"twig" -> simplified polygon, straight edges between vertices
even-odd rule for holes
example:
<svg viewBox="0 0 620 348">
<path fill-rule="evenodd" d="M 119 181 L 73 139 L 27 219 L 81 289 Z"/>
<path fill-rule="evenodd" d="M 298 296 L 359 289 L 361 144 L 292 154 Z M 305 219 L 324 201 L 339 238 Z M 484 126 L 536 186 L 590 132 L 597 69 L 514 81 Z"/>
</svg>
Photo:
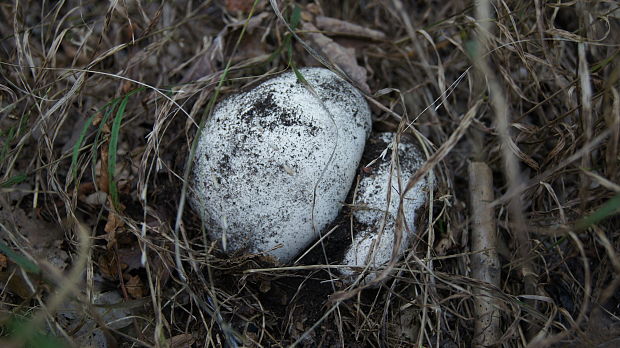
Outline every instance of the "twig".
<svg viewBox="0 0 620 348">
<path fill-rule="evenodd" d="M 473 278 L 497 287 L 500 285 L 500 263 L 496 248 L 497 240 L 494 210 L 490 203 L 494 200 L 492 172 L 488 165 L 482 162 L 471 162 L 468 167 L 472 229 L 471 236 L 471 265 Z M 497 343 L 500 336 L 500 315 L 497 301 L 488 290 L 477 287 L 473 290 L 474 295 L 476 320 L 474 324 L 474 347 L 486 347 Z"/>
<path fill-rule="evenodd" d="M 500 138 L 504 171 L 509 190 L 521 185 L 523 175 L 519 167 L 518 159 L 512 151 L 510 145 L 512 141 L 510 130 L 510 125 L 508 104 L 501 86 L 488 61 L 484 59 L 482 50 L 490 40 L 491 22 L 491 4 L 489 0 L 477 2 L 476 7 L 476 18 L 479 26 L 476 41 L 479 52 L 472 59 L 476 66 L 486 79 L 490 100 L 495 116 L 496 128 Z M 532 247 L 529 234 L 522 209 L 524 205 L 520 194 L 513 195 L 508 203 L 507 209 L 515 227 L 513 232 L 517 256 L 521 261 L 520 268 L 524 283 L 524 294 L 533 295 L 537 292 L 537 279 L 531 254 Z M 528 336 L 532 337 L 538 331 L 535 325 L 528 329 Z"/>
</svg>

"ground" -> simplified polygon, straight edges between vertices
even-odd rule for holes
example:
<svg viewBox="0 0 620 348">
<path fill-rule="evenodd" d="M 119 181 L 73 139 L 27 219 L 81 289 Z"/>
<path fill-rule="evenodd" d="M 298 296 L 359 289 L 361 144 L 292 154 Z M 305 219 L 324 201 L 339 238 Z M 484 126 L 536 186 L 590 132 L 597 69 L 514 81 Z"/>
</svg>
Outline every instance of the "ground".
<svg viewBox="0 0 620 348">
<path fill-rule="evenodd" d="M 451 1 L 288 1 L 247 0 L 66 2 L 4 1 L 0 7 L 0 346 L 34 346 L 157 347 L 285 346 L 322 347 L 455 347 L 486 346 L 521 347 L 613 347 L 620 339 L 620 227 L 619 145 L 620 139 L 620 8 L 615 1 L 600 0 L 568 2 L 505 0 Z M 185 203 L 193 140 L 217 101 L 289 69 L 321 65 L 336 71 L 363 92 L 373 112 L 373 130 L 398 132 L 416 139 L 428 158 L 419 175 L 434 173 L 437 182 L 415 241 L 373 288 L 334 281 L 320 253 L 310 254 L 299 265 L 275 267 L 259 255 L 223 255 L 217 242 L 208 239 L 197 214 Z M 342 227 L 349 221 L 346 213 L 333 223 Z M 120 301 L 100 302 L 101 292 Z"/>
</svg>

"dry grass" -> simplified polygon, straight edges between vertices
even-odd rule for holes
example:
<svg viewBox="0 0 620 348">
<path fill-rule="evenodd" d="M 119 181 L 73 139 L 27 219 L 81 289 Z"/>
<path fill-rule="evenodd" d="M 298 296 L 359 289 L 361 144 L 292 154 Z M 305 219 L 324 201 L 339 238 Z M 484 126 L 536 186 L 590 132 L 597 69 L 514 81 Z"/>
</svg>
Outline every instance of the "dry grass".
<svg viewBox="0 0 620 348">
<path fill-rule="evenodd" d="M 620 112 L 620 9 L 614 0 L 560 2 L 507 0 L 466 2 L 456 1 L 299 1 L 302 22 L 314 22 L 320 14 L 376 30 L 371 39 L 335 32 L 323 33 L 339 45 L 356 49 L 358 64 L 367 71 L 367 81 L 353 80 L 363 91 L 368 84 L 375 129 L 414 134 L 424 146 L 429 160 L 417 177 L 433 172 L 438 187 L 431 197 L 427 228 L 420 232 L 405 257 L 393 261 L 378 288 L 348 287 L 324 282 L 335 265 L 306 264 L 274 268 L 251 256 L 222 257 L 191 209 L 183 209 L 190 152 L 195 135 L 217 100 L 289 68 L 288 22 L 294 7 L 293 1 L 254 1 L 88 2 L 67 0 L 61 2 L 13 1 L 0 4 L 0 232 L 4 247 L 0 256 L 0 322 L 6 347 L 42 341 L 64 346 L 45 332 L 70 342 L 76 333 L 54 323 L 56 310 L 69 298 L 82 303 L 84 311 L 101 323 L 90 302 L 94 291 L 117 290 L 135 314 L 129 327 L 104 329 L 119 346 L 180 347 L 260 346 L 351 347 L 469 347 L 474 343 L 475 293 L 491 296 L 501 315 L 498 347 L 594 346 L 620 340 L 620 237 L 618 233 Z M 468 162 L 484 162 L 492 169 L 500 287 L 473 278 L 471 241 Z M 357 70 L 350 66 L 335 67 L 310 41 L 323 39 L 301 29 L 297 28 L 291 51 L 295 66 L 316 65 L 321 61 L 342 74 Z M 50 251 L 63 249 L 67 266 L 48 264 Z M 46 245 L 35 238 L 58 230 L 61 236 Z M 283 15 L 278 18 L 271 5 L 276 3 Z"/>
</svg>

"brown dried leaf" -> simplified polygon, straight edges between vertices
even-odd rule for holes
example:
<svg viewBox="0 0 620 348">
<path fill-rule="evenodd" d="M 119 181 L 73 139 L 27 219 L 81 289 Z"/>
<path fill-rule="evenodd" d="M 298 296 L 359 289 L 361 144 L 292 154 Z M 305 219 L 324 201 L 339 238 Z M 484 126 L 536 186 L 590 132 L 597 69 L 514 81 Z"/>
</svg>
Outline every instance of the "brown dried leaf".
<svg viewBox="0 0 620 348">
<path fill-rule="evenodd" d="M 271 289 L 271 282 L 267 280 L 262 280 L 260 283 L 259 287 L 259 291 L 262 293 L 266 293 L 270 291 Z"/>
<path fill-rule="evenodd" d="M 179 335 L 173 336 L 170 340 L 170 347 L 181 348 L 190 348 L 192 344 L 196 341 L 192 334 L 181 334 Z"/>
<path fill-rule="evenodd" d="M 101 206 L 105 204 L 108 200 L 108 196 L 105 192 L 101 191 L 97 191 L 82 198 L 80 198 L 80 200 L 89 205 L 94 206 Z"/>
<path fill-rule="evenodd" d="M 226 0 L 225 5 L 227 10 L 233 12 L 239 12 L 248 13 L 252 8 L 252 7 L 254 0 Z"/>
<path fill-rule="evenodd" d="M 107 136 L 105 142 L 102 147 L 100 155 L 101 161 L 100 159 L 99 174 L 97 182 L 99 190 L 109 194 L 109 177 L 107 169 L 108 167 L 108 157 L 109 153 L 108 149 Z M 105 125 L 103 128 L 106 129 Z"/>
<path fill-rule="evenodd" d="M 102 112 L 98 112 L 95 116 L 92 122 L 93 127 L 94 126 L 98 126 L 100 124 L 103 119 L 104 114 Z"/>
<path fill-rule="evenodd" d="M 304 22 L 303 25 L 303 29 L 315 48 L 322 53 L 323 56 L 339 67 L 354 81 L 355 81 L 364 92 L 369 93 L 370 90 L 366 82 L 366 69 L 358 65 L 355 54 L 343 47 L 326 36 L 318 32 L 318 29 L 310 23 Z"/>
<path fill-rule="evenodd" d="M 439 241 L 435 247 L 435 252 L 436 252 L 438 256 L 443 256 L 447 255 L 448 250 L 452 248 L 454 244 L 450 238 L 444 237 Z"/>
<path fill-rule="evenodd" d="M 107 221 L 104 230 L 106 233 L 105 239 L 108 241 L 107 245 L 109 251 L 116 242 L 116 236 L 118 229 L 124 226 L 124 222 L 118 214 L 113 211 L 109 211 Z"/>
<path fill-rule="evenodd" d="M 108 252 L 99 256 L 98 261 L 99 270 L 104 278 L 112 280 L 118 280 L 118 267 L 117 263 L 116 258 L 112 252 Z"/>
<path fill-rule="evenodd" d="M 78 191 L 78 198 L 82 199 L 81 198 L 95 192 L 95 186 L 93 182 L 87 182 L 83 183 L 80 183 L 80 184 L 77 191 Z"/>
<path fill-rule="evenodd" d="M 4 292 L 7 290 L 23 299 L 29 298 L 34 295 L 29 285 L 24 279 L 19 271 L 16 270 L 17 266 L 13 265 L 9 268 L 12 268 L 4 271 L 0 271 L 0 290 Z"/>
<path fill-rule="evenodd" d="M 314 20 L 314 15 L 310 12 L 306 11 L 302 11 L 301 13 L 301 17 L 302 21 L 307 22 L 313 22 Z"/>
<path fill-rule="evenodd" d="M 137 276 L 129 276 L 129 278 L 125 285 L 125 287 L 127 291 L 127 293 L 135 299 L 139 299 L 143 297 L 145 292 L 144 290 L 144 286 L 139 276 L 135 275 Z"/>
<path fill-rule="evenodd" d="M 134 88 L 135 88 L 134 84 L 130 81 L 124 81 L 121 86 L 122 94 L 127 94 Z"/>
<path fill-rule="evenodd" d="M 247 25 L 245 20 L 241 23 L 246 27 L 246 31 L 251 34 L 253 33 L 255 29 L 259 27 L 263 22 L 263 20 L 271 16 L 272 15 L 268 12 L 263 12 L 259 14 L 254 16 L 247 21 Z M 256 39 L 260 41 L 260 37 Z"/>
<path fill-rule="evenodd" d="M 8 228 L 12 233 L 21 235 L 28 244 L 23 244 L 24 250 L 39 260 L 43 260 L 60 269 L 65 269 L 68 264 L 69 254 L 61 247 L 64 240 L 64 231 L 57 225 L 48 222 L 38 218 L 34 212 L 27 213 L 21 209 L 17 208 L 12 211 L 8 211 L 0 209 L 0 223 Z M 8 232 L 3 229 L 0 232 L 0 238 L 8 239 Z"/>
<path fill-rule="evenodd" d="M 141 259 L 141 251 L 138 249 L 119 248 L 117 253 L 119 262 L 120 262 L 121 266 L 124 271 L 129 271 L 138 269 L 142 268 Z"/>
<path fill-rule="evenodd" d="M 234 60 L 236 62 L 253 59 L 254 58 L 268 55 L 269 48 L 266 46 L 265 42 L 261 41 L 260 35 L 248 33 L 245 38 L 240 44 L 239 49 L 236 53 Z"/>
<path fill-rule="evenodd" d="M 377 30 L 367 28 L 362 26 L 338 19 L 324 16 L 317 16 L 315 22 L 317 27 L 324 31 L 332 32 L 338 34 L 342 34 L 369 38 L 375 40 L 384 40 L 386 37 L 385 33 Z"/>
<path fill-rule="evenodd" d="M 105 204 L 108 198 L 108 194 L 102 191 L 96 191 L 95 183 L 91 182 L 88 182 L 80 184 L 77 190 L 78 200 L 92 206 L 100 206 Z"/>
</svg>

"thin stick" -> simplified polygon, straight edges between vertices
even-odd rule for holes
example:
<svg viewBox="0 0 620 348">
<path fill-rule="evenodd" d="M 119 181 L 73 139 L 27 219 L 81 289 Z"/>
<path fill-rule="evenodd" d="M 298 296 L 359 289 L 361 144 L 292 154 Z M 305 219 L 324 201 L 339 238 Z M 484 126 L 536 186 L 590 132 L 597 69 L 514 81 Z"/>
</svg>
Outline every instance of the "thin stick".
<svg viewBox="0 0 620 348">
<path fill-rule="evenodd" d="M 472 229 L 471 230 L 471 266 L 473 278 L 499 288 L 500 282 L 500 263 L 496 248 L 497 244 L 496 225 L 495 221 L 494 210 L 490 203 L 494 200 L 492 172 L 488 165 L 482 162 L 471 162 L 468 167 Z M 500 315 L 497 300 L 488 290 L 477 287 L 472 290 L 474 294 L 476 322 L 474 324 L 474 347 L 487 347 L 496 344 L 500 337 Z"/>
<path fill-rule="evenodd" d="M 472 58 L 476 66 L 486 79 L 490 100 L 495 116 L 496 129 L 500 139 L 502 154 L 504 174 L 506 178 L 509 190 L 521 185 L 523 176 L 519 167 L 518 159 L 512 151 L 510 145 L 512 141 L 510 130 L 509 107 L 501 86 L 494 72 L 486 59 L 482 59 L 482 51 Z M 528 295 L 535 295 L 537 291 L 537 275 L 535 271 L 535 265 L 531 256 L 531 242 L 524 214 L 522 210 L 524 205 L 520 194 L 515 194 L 508 203 L 507 209 L 513 224 L 513 235 L 516 248 L 516 254 L 521 262 L 520 269 L 524 284 L 524 293 Z M 476 41 L 480 50 L 485 47 L 490 38 L 491 24 L 491 4 L 489 0 L 476 2 L 476 18 L 479 26 L 477 34 Z M 532 323 L 528 329 L 528 337 L 532 337 L 538 329 L 536 323 Z"/>
</svg>

